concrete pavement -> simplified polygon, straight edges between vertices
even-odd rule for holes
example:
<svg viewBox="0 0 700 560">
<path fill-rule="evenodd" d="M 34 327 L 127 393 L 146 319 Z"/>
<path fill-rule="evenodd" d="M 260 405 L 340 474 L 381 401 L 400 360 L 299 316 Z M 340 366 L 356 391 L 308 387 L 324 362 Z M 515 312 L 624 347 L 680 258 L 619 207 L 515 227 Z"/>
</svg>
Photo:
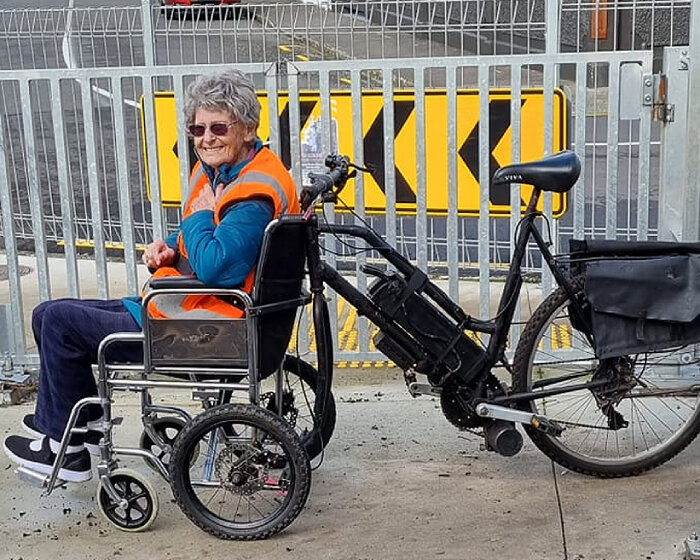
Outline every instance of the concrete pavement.
<svg viewBox="0 0 700 560">
<path fill-rule="evenodd" d="M 223 542 L 207 535 L 191 524 L 173 503 L 169 485 L 137 458 L 124 458 L 122 465 L 137 469 L 154 484 L 161 500 L 161 512 L 152 529 L 142 535 L 119 532 L 100 516 L 95 502 L 96 482 L 68 486 L 47 497 L 16 478 L 12 464 L 0 455 L 0 560 L 132 558 L 175 559 L 207 558 L 266 559 L 359 559 L 580 560 L 682 559 L 683 541 L 693 529 L 700 529 L 700 443 L 695 442 L 677 458 L 644 476 L 615 480 L 600 480 L 571 473 L 555 466 L 528 441 L 520 455 L 508 459 L 480 450 L 481 439 L 453 427 L 443 418 L 438 401 L 430 397 L 410 398 L 398 371 L 383 369 L 347 369 L 337 374 L 338 424 L 321 466 L 314 471 L 311 495 L 302 514 L 285 532 L 267 541 L 250 543 Z M 116 434 L 118 444 L 135 445 L 141 433 L 137 395 L 119 393 L 115 413 L 127 418 Z M 0 434 L 18 433 L 21 416 L 33 410 L 33 403 L 0 408 Z M 29 257 L 21 257 L 21 263 L 33 270 L 22 278 L 26 310 L 38 303 L 36 273 Z M 109 263 L 110 296 L 123 296 L 123 263 Z M 66 295 L 60 259 L 50 259 L 53 298 Z M 478 283 L 461 284 L 460 302 L 468 309 L 478 309 Z M 90 261 L 80 261 L 81 296 L 94 297 Z M 161 401 L 190 407 L 189 395 L 164 393 Z M 539 296 L 534 289 L 523 297 L 523 313 L 536 305 Z M 8 302 L 7 281 L 0 282 L 0 301 Z"/>
<path fill-rule="evenodd" d="M 683 541 L 697 525 L 700 505 L 700 446 L 696 443 L 671 462 L 641 477 L 602 481 L 561 470 L 527 442 L 520 455 L 508 459 L 480 450 L 480 439 L 455 429 L 442 417 L 437 400 L 429 398 L 410 399 L 396 375 L 389 372 L 368 382 L 337 387 L 338 425 L 321 465 L 313 474 L 312 491 L 303 513 L 283 533 L 266 541 L 245 543 L 219 541 L 194 527 L 173 503 L 169 486 L 137 458 L 125 458 L 121 463 L 144 474 L 154 485 L 162 502 L 159 516 L 150 531 L 140 534 L 121 533 L 102 518 L 95 503 L 96 481 L 57 490 L 50 497 L 41 497 L 40 490 L 17 481 L 9 461 L 0 455 L 0 559 L 99 559 L 116 558 L 187 559 L 337 559 L 572 560 L 669 560 L 682 558 Z M 115 411 L 127 419 L 115 433 L 120 444 L 135 444 L 140 433 L 136 394 L 119 394 Z M 0 410 L 0 434 L 17 432 L 22 415 L 33 410 L 31 403 Z M 164 394 L 163 402 L 187 404 L 187 395 Z"/>
</svg>

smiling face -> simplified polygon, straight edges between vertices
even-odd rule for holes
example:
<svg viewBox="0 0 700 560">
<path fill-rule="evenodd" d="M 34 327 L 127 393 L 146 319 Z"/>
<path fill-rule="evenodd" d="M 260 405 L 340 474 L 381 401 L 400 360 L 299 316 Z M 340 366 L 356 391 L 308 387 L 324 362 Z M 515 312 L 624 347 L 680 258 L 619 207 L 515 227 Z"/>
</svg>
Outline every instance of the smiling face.
<svg viewBox="0 0 700 560">
<path fill-rule="evenodd" d="M 206 128 L 203 136 L 193 138 L 195 147 L 202 161 L 215 169 L 224 164 L 234 165 L 244 161 L 255 139 L 255 127 L 237 122 L 226 110 L 215 110 L 200 108 L 195 111 L 194 125 L 204 125 Z M 229 125 L 225 135 L 216 135 L 211 132 L 211 125 L 217 123 L 225 123 Z"/>
</svg>

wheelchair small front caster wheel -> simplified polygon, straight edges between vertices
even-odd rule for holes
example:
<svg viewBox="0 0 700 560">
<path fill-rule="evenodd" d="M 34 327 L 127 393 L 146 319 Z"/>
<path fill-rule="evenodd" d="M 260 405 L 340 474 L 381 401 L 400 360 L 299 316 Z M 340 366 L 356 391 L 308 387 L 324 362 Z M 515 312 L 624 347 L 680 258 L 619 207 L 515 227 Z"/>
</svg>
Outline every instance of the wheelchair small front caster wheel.
<svg viewBox="0 0 700 560">
<path fill-rule="evenodd" d="M 140 448 L 152 453 L 163 465 L 168 471 L 170 468 L 170 461 L 173 445 L 177 437 L 182 430 L 186 423 L 183 419 L 174 416 L 154 419 L 152 423 L 153 430 L 160 441 L 155 441 L 145 429 L 140 436 Z M 160 471 L 151 458 L 144 458 L 148 466 L 156 472 L 160 473 Z"/>
<path fill-rule="evenodd" d="M 158 498 L 151 484 L 140 474 L 130 469 L 117 469 L 110 474 L 109 479 L 121 500 L 115 502 L 100 481 L 97 491 L 97 501 L 100 511 L 109 522 L 121 531 L 136 532 L 147 530 L 156 518 L 159 508 Z"/>
</svg>

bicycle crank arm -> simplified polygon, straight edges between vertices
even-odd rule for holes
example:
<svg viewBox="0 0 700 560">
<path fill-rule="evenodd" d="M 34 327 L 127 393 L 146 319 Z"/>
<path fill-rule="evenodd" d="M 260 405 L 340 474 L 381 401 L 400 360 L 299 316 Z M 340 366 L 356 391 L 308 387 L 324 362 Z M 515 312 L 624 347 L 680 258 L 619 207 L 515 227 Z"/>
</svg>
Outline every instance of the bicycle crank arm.
<svg viewBox="0 0 700 560">
<path fill-rule="evenodd" d="M 540 431 L 554 436 L 558 436 L 563 432 L 564 428 L 555 422 L 550 420 L 543 416 L 502 406 L 484 403 L 481 403 L 477 405 L 475 410 L 478 416 L 485 418 L 503 420 L 531 426 Z"/>
</svg>

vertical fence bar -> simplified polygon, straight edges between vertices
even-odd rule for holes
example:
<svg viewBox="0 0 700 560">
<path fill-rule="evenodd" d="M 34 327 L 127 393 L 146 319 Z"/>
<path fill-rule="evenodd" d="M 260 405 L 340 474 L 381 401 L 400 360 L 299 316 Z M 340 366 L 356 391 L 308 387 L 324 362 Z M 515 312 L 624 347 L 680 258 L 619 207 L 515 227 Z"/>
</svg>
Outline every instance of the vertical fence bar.
<svg viewBox="0 0 700 560">
<path fill-rule="evenodd" d="M 86 160 L 90 201 L 91 218 L 94 246 L 98 298 L 108 299 L 107 266 L 106 251 L 104 231 L 104 221 L 99 184 L 95 138 L 95 129 L 93 119 L 91 79 L 87 77 L 80 81 L 81 88 Z"/>
<path fill-rule="evenodd" d="M 637 238 L 640 240 L 647 240 L 649 232 L 650 170 L 651 130 L 652 119 L 651 108 L 643 106 L 639 121 L 638 175 L 637 216 Z M 645 61 L 642 65 L 642 75 L 649 75 L 652 71 L 651 66 Z M 630 153 L 633 147 L 630 146 Z"/>
<path fill-rule="evenodd" d="M 427 199 L 426 148 L 426 127 L 425 118 L 426 112 L 425 71 L 421 66 L 414 69 L 414 91 L 416 120 L 415 124 L 416 136 L 416 166 L 417 188 L 416 197 L 417 201 L 416 222 L 416 255 L 418 267 L 427 271 L 428 260 L 427 237 Z"/>
<path fill-rule="evenodd" d="M 363 119 L 361 70 L 352 69 L 351 76 L 352 122 L 354 123 L 353 134 L 353 151 L 355 162 L 364 167 Z M 355 209 L 359 216 L 365 217 L 365 194 L 363 173 L 359 173 L 355 179 Z M 356 264 L 357 286 L 360 291 L 365 293 L 367 285 L 367 278 L 362 268 L 366 262 L 366 254 L 362 252 L 357 255 Z M 359 351 L 364 353 L 368 348 L 368 326 L 365 317 L 358 317 L 357 324 Z"/>
<path fill-rule="evenodd" d="M 111 87 L 113 94 L 113 111 L 116 157 L 116 176 L 119 200 L 119 210 L 121 221 L 121 233 L 126 272 L 127 290 L 128 295 L 138 295 L 137 263 L 135 253 L 134 226 L 131 195 L 127 164 L 127 153 L 126 146 L 127 136 L 124 124 L 123 95 L 121 78 L 114 75 L 111 79 Z"/>
<path fill-rule="evenodd" d="M 510 107 L 511 119 L 511 158 L 513 162 L 518 162 L 521 158 L 521 107 L 522 103 L 521 90 L 521 72 L 522 66 L 514 63 L 511 67 L 511 103 Z M 510 189 L 510 222 L 509 251 L 512 259 L 515 248 L 515 238 L 522 211 L 521 206 L 521 184 L 513 183 Z M 521 329 L 519 323 L 521 315 L 521 308 L 516 306 L 510 333 L 512 344 L 519 340 Z"/>
<path fill-rule="evenodd" d="M 445 68 L 447 93 L 447 163 L 448 203 L 446 232 L 447 248 L 448 294 L 455 301 L 459 301 L 459 285 L 458 222 L 458 192 L 457 151 L 457 89 L 456 66 L 452 64 Z"/>
<path fill-rule="evenodd" d="M 579 178 L 572 192 L 573 204 L 573 238 L 578 239 L 583 239 L 584 235 L 585 200 L 585 174 L 586 168 L 585 164 L 586 154 L 586 102 L 587 94 L 586 73 L 587 65 L 585 61 L 579 61 L 576 65 L 576 77 L 575 114 L 574 118 L 575 126 L 575 151 L 582 164 Z"/>
<path fill-rule="evenodd" d="M 547 62 L 544 66 L 543 71 L 543 100 L 544 104 L 543 111 L 543 155 L 550 155 L 553 151 L 553 104 L 557 70 L 555 63 L 551 62 Z M 551 192 L 544 192 L 542 197 L 543 201 L 543 211 L 544 215 L 550 222 L 552 228 L 551 233 L 554 252 L 557 252 L 558 238 L 557 232 L 558 228 L 557 222 L 552 219 L 553 209 L 553 197 Z M 543 294 L 549 294 L 552 290 L 553 279 L 551 273 L 547 267 L 542 264 L 542 288 Z"/>
<path fill-rule="evenodd" d="M 334 136 L 333 132 L 334 122 L 332 116 L 330 82 L 330 70 L 321 70 L 319 74 L 319 92 L 321 108 L 321 115 L 322 145 L 323 153 L 328 154 L 338 151 L 339 147 L 333 143 Z M 338 309 L 338 298 L 334 291 L 329 292 L 330 299 L 329 308 L 330 316 L 337 319 L 331 321 L 331 330 L 334 346 L 337 350 L 342 351 L 338 335 L 338 321 L 340 317 Z M 328 236 L 324 241 L 324 245 L 328 250 L 324 258 L 330 267 L 337 268 L 337 239 L 333 236 Z M 336 218 L 334 204 L 327 204 L 324 212 L 329 223 L 336 223 Z"/>
<path fill-rule="evenodd" d="M 489 144 L 490 136 L 490 94 L 489 67 L 488 63 L 481 63 L 478 68 L 479 94 L 479 128 L 478 141 L 479 163 L 479 203 L 478 236 L 479 282 L 480 306 L 480 317 L 491 317 L 490 302 L 490 234 L 489 227 L 490 223 L 489 210 L 490 178 L 490 148 Z"/>
<path fill-rule="evenodd" d="M 545 45 L 545 50 L 547 54 L 555 54 L 559 52 L 560 31 L 560 16 L 561 0 L 546 0 L 546 8 Z"/>
<path fill-rule="evenodd" d="M 282 73 L 287 75 L 288 97 L 289 139 L 291 163 L 291 167 L 290 172 L 298 189 L 303 183 L 300 140 L 301 136 L 300 131 L 300 110 L 299 87 L 299 70 L 294 64 L 288 63 L 282 63 L 286 65 L 286 71 Z M 307 321 L 308 317 L 304 315 L 300 324 L 299 341 L 299 345 L 303 348 L 309 348 L 309 330 Z M 313 350 L 316 336 L 311 339 L 311 347 Z M 280 118 L 275 117 L 277 121 Z"/>
<path fill-rule="evenodd" d="M 393 73 L 391 68 L 382 70 L 383 90 L 383 123 L 384 145 L 384 173 L 386 204 L 385 225 L 387 242 L 393 246 L 396 244 L 396 184 L 394 138 L 395 117 L 394 110 Z"/>
<path fill-rule="evenodd" d="M 288 104 L 290 144 L 291 168 L 291 174 L 296 184 L 301 186 L 302 182 L 302 169 L 300 140 L 301 136 L 300 131 L 300 110 L 299 87 L 299 70 L 294 64 L 288 64 Z"/>
<path fill-rule="evenodd" d="M 29 199 L 38 276 L 39 284 L 39 293 L 41 301 L 50 300 L 50 281 L 48 271 L 48 260 L 45 242 L 46 238 L 44 221 L 43 202 L 38 178 L 36 156 L 36 147 L 34 135 L 34 120 L 28 79 L 23 79 L 19 83 L 22 113 L 23 133 L 25 145 L 25 162 L 27 175 Z"/>
<path fill-rule="evenodd" d="M 606 199 L 606 239 L 615 239 L 617 232 L 618 180 L 618 158 L 619 150 L 618 146 L 619 136 L 619 79 L 620 69 L 619 62 L 608 64 L 609 89 L 608 100 L 607 141 L 607 159 L 606 178 L 607 182 Z"/>
<path fill-rule="evenodd" d="M 73 196 L 71 191 L 67 165 L 68 158 L 65 143 L 63 116 L 63 106 L 59 79 L 52 79 L 50 84 L 51 90 L 51 106 L 56 154 L 57 174 L 62 217 L 64 249 L 68 291 L 70 297 L 78 298 L 80 291 L 78 281 L 76 242 L 73 226 L 74 209 Z M 117 162 L 121 161 L 118 156 Z"/>
<path fill-rule="evenodd" d="M 154 44 L 154 34 L 151 1 L 149 0 L 141 0 L 142 27 L 143 39 L 143 44 L 145 64 L 148 67 L 152 67 L 155 65 Z"/>
<path fill-rule="evenodd" d="M 687 129 L 685 150 L 686 154 L 686 175 L 687 187 L 686 192 L 688 196 L 685 206 L 684 225 L 684 240 L 697 240 L 700 236 L 700 216 L 699 212 L 700 174 L 700 136 L 698 132 L 700 128 L 700 7 L 696 1 L 691 8 L 690 27 L 689 60 L 689 77 L 688 98 Z"/>
<path fill-rule="evenodd" d="M 184 76 L 173 76 L 174 88 L 175 114 L 177 125 L 177 144 L 178 148 L 177 152 L 180 182 L 181 206 L 183 211 L 189 195 L 189 180 L 190 172 L 189 151 L 189 140 L 186 131 L 187 131 L 184 113 L 185 96 L 183 82 Z"/>
<path fill-rule="evenodd" d="M 279 92 L 278 75 L 278 66 L 286 63 L 271 63 L 265 74 L 265 87 L 267 95 L 269 128 L 269 140 L 272 151 L 279 155 L 281 153 L 280 149 L 278 99 Z"/>
<path fill-rule="evenodd" d="M 153 79 L 147 75 L 143 80 L 143 99 L 142 110 L 146 129 L 145 133 L 148 182 L 151 201 L 152 227 L 152 234 L 154 239 L 161 239 L 165 237 L 165 220 L 161 200 L 161 193 L 157 144 L 155 116 L 155 103 L 153 91 Z"/>
<path fill-rule="evenodd" d="M 5 248 L 10 295 L 10 312 L 12 324 L 15 328 L 15 334 L 12 338 L 13 345 L 11 349 L 16 357 L 25 353 L 23 306 L 23 300 L 20 279 L 16 230 L 12 199 L 10 195 L 10 185 L 7 162 L 7 153 L 5 147 L 5 137 L 4 128 L 0 121 L 0 208 L 2 217 Z"/>
</svg>

